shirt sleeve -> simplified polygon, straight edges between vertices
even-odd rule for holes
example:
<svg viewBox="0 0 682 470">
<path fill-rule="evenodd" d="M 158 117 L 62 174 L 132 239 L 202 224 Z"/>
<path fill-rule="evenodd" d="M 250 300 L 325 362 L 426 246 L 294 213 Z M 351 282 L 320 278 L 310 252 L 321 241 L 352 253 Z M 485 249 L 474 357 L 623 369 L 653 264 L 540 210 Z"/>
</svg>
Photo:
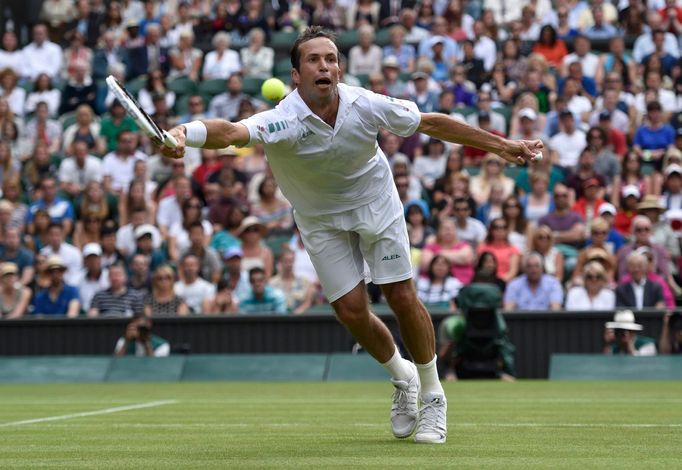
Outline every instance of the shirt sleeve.
<svg viewBox="0 0 682 470">
<path fill-rule="evenodd" d="M 552 277 L 551 281 L 550 302 L 553 303 L 557 303 L 561 304 L 563 301 L 563 291 L 559 282 L 559 281 Z"/>
<path fill-rule="evenodd" d="M 370 92 L 365 95 L 368 97 L 372 113 L 377 127 L 386 129 L 393 133 L 403 137 L 407 137 L 415 133 L 421 122 L 421 114 L 416 104 L 412 102 Z"/>
<path fill-rule="evenodd" d="M 258 144 L 272 144 L 284 140 L 288 137 L 296 134 L 295 123 L 276 109 L 274 109 L 255 114 L 239 122 L 247 128 L 250 136 L 249 141 L 245 146 L 249 147 Z"/>
</svg>

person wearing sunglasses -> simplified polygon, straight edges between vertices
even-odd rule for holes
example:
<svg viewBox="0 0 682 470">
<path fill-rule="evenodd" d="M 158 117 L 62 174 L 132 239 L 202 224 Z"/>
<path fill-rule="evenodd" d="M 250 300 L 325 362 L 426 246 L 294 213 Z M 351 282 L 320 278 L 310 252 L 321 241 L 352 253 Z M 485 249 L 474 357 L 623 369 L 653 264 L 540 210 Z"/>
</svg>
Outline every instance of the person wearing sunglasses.
<svg viewBox="0 0 682 470">
<path fill-rule="evenodd" d="M 638 215 L 633 219 L 632 226 L 631 242 L 623 246 L 617 253 L 618 273 L 618 278 L 622 279 L 627 272 L 628 266 L 627 260 L 630 254 L 641 247 L 647 247 L 651 249 L 656 259 L 656 272 L 664 277 L 668 283 L 672 279 L 670 255 L 663 246 L 651 241 L 652 233 L 652 223 L 646 216 Z"/>
<path fill-rule="evenodd" d="M 622 282 L 616 289 L 616 305 L 619 307 L 631 307 L 639 310 L 645 308 L 664 308 L 665 304 L 662 287 L 659 283 L 652 281 L 647 278 L 648 264 L 648 260 L 643 251 L 638 250 L 629 254 L 626 259 L 626 266 L 627 272 L 630 276 L 629 280 Z M 626 279 L 625 274 L 620 279 Z"/>
<path fill-rule="evenodd" d="M 578 285 L 571 288 L 567 293 L 565 307 L 566 310 L 611 310 L 615 308 L 615 295 L 613 290 L 608 287 L 608 281 L 606 271 L 601 263 L 595 261 L 591 261 L 585 265 L 582 271 L 582 285 Z"/>
</svg>

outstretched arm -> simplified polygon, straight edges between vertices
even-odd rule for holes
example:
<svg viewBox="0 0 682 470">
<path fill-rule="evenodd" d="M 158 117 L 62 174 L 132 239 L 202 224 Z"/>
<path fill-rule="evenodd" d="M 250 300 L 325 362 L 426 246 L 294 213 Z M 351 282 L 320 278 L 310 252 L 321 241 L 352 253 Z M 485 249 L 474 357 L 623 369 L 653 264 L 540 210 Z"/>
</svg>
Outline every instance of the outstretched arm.
<svg viewBox="0 0 682 470">
<path fill-rule="evenodd" d="M 243 124 L 235 123 L 220 119 L 208 119 L 200 121 L 206 126 L 206 141 L 200 148 L 217 149 L 225 148 L 231 145 L 242 146 L 248 144 L 250 137 L 249 132 Z M 162 150 L 163 155 L 170 158 L 183 158 L 187 139 L 187 130 L 184 123 L 173 128 L 169 132 L 177 141 L 177 146 L 174 150 L 163 145 Z"/>
<path fill-rule="evenodd" d="M 509 162 L 521 165 L 534 159 L 543 147 L 543 143 L 539 140 L 527 141 L 515 141 L 506 139 L 469 125 L 444 114 L 438 113 L 422 113 L 420 124 L 417 131 L 438 139 L 478 148 L 498 155 Z"/>
</svg>

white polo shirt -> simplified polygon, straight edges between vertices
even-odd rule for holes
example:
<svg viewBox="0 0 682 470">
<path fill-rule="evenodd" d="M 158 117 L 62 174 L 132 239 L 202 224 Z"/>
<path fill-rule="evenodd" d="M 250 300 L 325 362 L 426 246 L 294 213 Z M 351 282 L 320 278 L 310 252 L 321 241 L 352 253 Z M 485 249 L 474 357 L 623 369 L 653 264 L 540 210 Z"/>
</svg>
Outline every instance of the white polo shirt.
<svg viewBox="0 0 682 470">
<path fill-rule="evenodd" d="M 366 89 L 339 84 L 338 89 L 340 99 L 335 128 L 331 127 L 309 109 L 296 90 L 283 99 L 275 109 L 260 113 L 242 121 L 250 133 L 249 145 L 263 143 L 268 161 L 283 193 L 297 211 L 303 215 L 312 216 L 348 211 L 367 204 L 383 193 L 394 190 L 389 164 L 376 139 L 380 127 L 404 137 L 414 134 L 420 124 L 421 115 L 415 103 L 376 94 Z"/>
</svg>

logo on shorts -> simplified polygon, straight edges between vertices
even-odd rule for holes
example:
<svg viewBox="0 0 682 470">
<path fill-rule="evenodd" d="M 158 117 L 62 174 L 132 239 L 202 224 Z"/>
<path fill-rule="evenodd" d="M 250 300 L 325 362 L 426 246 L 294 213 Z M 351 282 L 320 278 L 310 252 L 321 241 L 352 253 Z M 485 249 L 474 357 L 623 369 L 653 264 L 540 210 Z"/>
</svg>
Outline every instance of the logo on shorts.
<svg viewBox="0 0 682 470">
<path fill-rule="evenodd" d="M 401 258 L 402 257 L 398 254 L 394 254 L 392 255 L 387 255 L 383 257 L 381 261 L 386 261 L 393 260 Z"/>
</svg>

